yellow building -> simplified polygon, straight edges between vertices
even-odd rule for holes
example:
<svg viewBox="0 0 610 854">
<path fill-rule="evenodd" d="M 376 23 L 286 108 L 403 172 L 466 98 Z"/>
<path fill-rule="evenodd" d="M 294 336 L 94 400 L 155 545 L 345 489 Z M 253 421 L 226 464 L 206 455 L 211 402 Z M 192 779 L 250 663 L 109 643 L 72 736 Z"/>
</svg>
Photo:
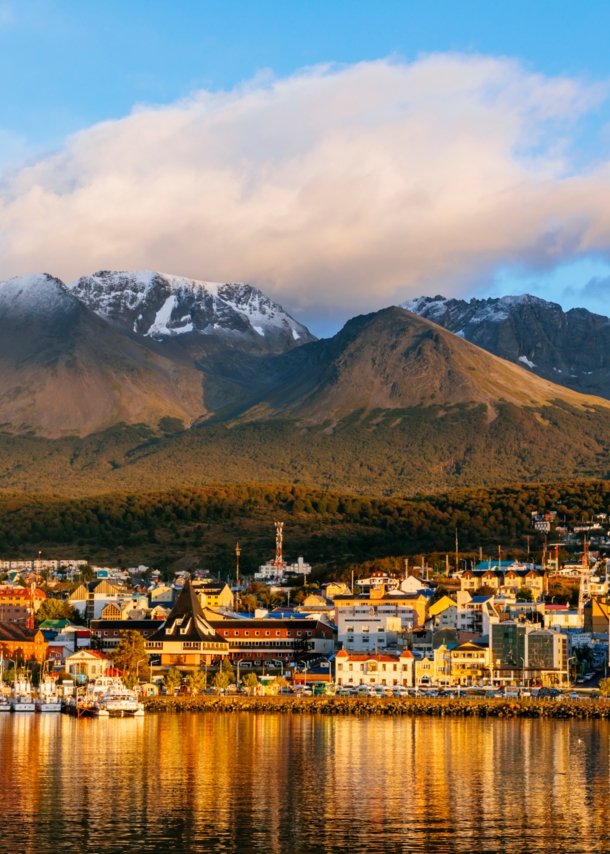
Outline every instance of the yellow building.
<svg viewBox="0 0 610 854">
<path fill-rule="evenodd" d="M 388 616 L 403 616 L 407 610 L 412 610 L 416 616 L 411 628 L 416 628 L 424 625 L 426 618 L 428 599 L 425 595 L 415 592 L 404 593 L 399 590 L 387 591 L 384 585 L 371 589 L 370 593 L 354 595 L 345 593 L 336 595 L 333 600 L 335 608 L 335 623 L 339 624 L 339 608 L 348 608 L 352 609 L 370 607 L 372 612 L 384 614 Z"/>
<path fill-rule="evenodd" d="M 608 634 L 608 621 L 609 605 L 596 598 L 594 598 L 584 606 L 584 632 L 588 632 Z"/>
<path fill-rule="evenodd" d="M 475 684 L 484 679 L 490 677 L 490 651 L 488 646 L 483 646 L 473 642 L 469 641 L 453 647 L 450 651 L 451 663 L 451 684 L 470 685 Z"/>
<path fill-rule="evenodd" d="M 234 595 L 228 584 L 215 582 L 211 583 L 206 581 L 202 582 L 195 581 L 191 584 L 197 595 L 202 608 L 225 608 L 233 610 L 234 606 Z"/>
</svg>

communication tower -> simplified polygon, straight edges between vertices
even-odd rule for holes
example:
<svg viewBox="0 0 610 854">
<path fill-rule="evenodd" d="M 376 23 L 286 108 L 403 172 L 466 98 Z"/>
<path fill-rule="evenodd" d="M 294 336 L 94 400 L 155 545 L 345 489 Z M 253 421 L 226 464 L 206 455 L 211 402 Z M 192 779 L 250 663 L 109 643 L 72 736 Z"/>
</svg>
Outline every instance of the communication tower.
<svg viewBox="0 0 610 854">
<path fill-rule="evenodd" d="M 279 568 L 284 568 L 283 553 L 283 532 L 284 522 L 275 522 L 276 536 L 276 551 L 274 565 Z"/>
<path fill-rule="evenodd" d="M 590 581 L 591 577 L 591 573 L 589 564 L 588 545 L 586 536 L 585 534 L 583 544 L 584 545 L 581 572 L 579 598 L 579 615 L 584 616 L 584 607 L 585 601 L 591 600 L 591 585 Z"/>
</svg>

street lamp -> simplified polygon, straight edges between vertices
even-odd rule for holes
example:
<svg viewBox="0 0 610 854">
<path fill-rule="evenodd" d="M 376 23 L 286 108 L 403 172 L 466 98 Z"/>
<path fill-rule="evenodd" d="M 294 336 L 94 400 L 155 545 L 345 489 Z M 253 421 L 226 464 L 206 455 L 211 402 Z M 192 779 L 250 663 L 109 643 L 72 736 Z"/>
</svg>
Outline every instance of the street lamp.
<svg viewBox="0 0 610 854">
<path fill-rule="evenodd" d="M 237 679 L 236 684 L 238 689 L 239 688 L 240 678 L 240 666 L 241 662 L 245 660 L 243 657 L 236 662 L 237 670 Z"/>
<path fill-rule="evenodd" d="M 575 661 L 577 660 L 576 656 L 572 656 L 567 659 L 567 673 L 568 691 L 570 688 L 570 662 L 574 660 Z"/>
<path fill-rule="evenodd" d="M 136 665 L 136 682 L 137 684 L 139 680 L 138 673 L 139 668 L 139 664 L 145 661 L 147 661 L 148 657 L 149 656 L 146 656 L 138 661 Z"/>
<path fill-rule="evenodd" d="M 303 669 L 305 673 L 305 688 L 307 688 L 307 675 L 308 665 L 306 661 L 302 660 L 297 663 L 303 665 Z"/>
</svg>

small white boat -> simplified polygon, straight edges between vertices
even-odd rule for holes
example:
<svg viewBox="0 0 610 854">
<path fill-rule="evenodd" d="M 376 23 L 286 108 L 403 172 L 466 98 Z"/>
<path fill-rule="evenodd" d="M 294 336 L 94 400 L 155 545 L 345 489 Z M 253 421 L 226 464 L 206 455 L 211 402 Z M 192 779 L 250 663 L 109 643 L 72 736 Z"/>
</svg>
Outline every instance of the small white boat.
<svg viewBox="0 0 610 854">
<path fill-rule="evenodd" d="M 0 712 L 10 712 L 10 706 L 9 702 L 7 698 L 4 694 L 0 694 Z"/>
<path fill-rule="evenodd" d="M 106 692 L 97 696 L 94 705 L 94 714 L 99 717 L 120 716 L 140 717 L 144 716 L 144 709 L 143 704 L 139 702 L 137 694 L 123 685 L 120 679 L 115 679 L 113 685 L 109 687 Z"/>
<path fill-rule="evenodd" d="M 57 688 L 55 680 L 47 676 L 39 688 L 39 695 L 35 702 L 35 707 L 37 712 L 61 712 L 61 701 L 57 694 Z"/>
<path fill-rule="evenodd" d="M 24 677 L 18 677 L 14 684 L 13 694 L 9 701 L 11 712 L 35 712 L 35 704 L 32 697 L 30 680 Z"/>
</svg>

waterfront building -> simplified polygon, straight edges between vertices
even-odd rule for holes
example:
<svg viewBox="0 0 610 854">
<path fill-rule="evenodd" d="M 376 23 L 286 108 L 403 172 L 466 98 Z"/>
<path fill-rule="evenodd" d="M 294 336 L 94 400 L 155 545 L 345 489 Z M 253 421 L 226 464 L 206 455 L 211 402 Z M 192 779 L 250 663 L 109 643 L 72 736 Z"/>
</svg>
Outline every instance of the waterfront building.
<svg viewBox="0 0 610 854">
<path fill-rule="evenodd" d="M 331 655 L 334 651 L 334 629 L 322 621 L 311 619 L 294 617 L 287 619 L 276 618 L 266 619 L 252 619 L 246 618 L 209 620 L 210 624 L 229 645 L 229 656 L 232 661 L 242 659 L 255 666 L 261 665 L 266 661 L 281 661 L 284 665 L 313 657 Z"/>
<path fill-rule="evenodd" d="M 566 634 L 514 621 L 504 621 L 496 624 L 492 623 L 490 629 L 490 663 L 494 679 L 503 682 L 516 680 L 540 681 L 544 684 L 561 684 L 568 680 L 567 651 L 568 640 Z"/>
<path fill-rule="evenodd" d="M 186 580 L 178 598 L 167 619 L 161 626 L 146 642 L 146 652 L 160 657 L 161 667 L 176 666 L 190 668 L 198 668 L 204 664 L 208 665 L 217 659 L 221 659 L 229 656 L 229 644 L 204 617 L 197 595 L 190 581 Z"/>
<path fill-rule="evenodd" d="M 48 647 L 45 637 L 40 629 L 31 629 L 19 624 L 4 621 L 0 621 L 0 656 L 5 660 L 11 660 L 20 662 L 35 661 L 41 663 L 46 660 Z"/>
<path fill-rule="evenodd" d="M 385 653 L 369 654 L 350 653 L 344 649 L 337 653 L 335 661 L 335 677 L 337 686 L 354 687 L 361 685 L 367 685 L 371 686 L 380 685 L 388 687 L 398 685 L 410 687 L 414 685 L 414 667 L 415 659 L 410 651 L 404 651 L 399 655 L 390 655 Z"/>
<path fill-rule="evenodd" d="M 137 631 L 146 640 L 152 637 L 159 629 L 162 623 L 157 619 L 127 620 L 119 619 L 115 620 L 104 619 L 100 620 L 93 620 L 90 625 L 92 644 L 95 648 L 107 651 L 114 649 L 118 644 L 121 638 L 121 633 L 125 631 Z"/>
<path fill-rule="evenodd" d="M 481 641 L 468 641 L 452 646 L 450 653 L 450 662 L 451 684 L 466 685 L 474 685 L 491 677 L 490 664 L 490 654 L 489 643 Z"/>
<path fill-rule="evenodd" d="M 171 608 L 176 600 L 176 592 L 175 588 L 164 584 L 160 584 L 150 588 L 148 593 L 151 609 L 158 605 Z"/>
</svg>

